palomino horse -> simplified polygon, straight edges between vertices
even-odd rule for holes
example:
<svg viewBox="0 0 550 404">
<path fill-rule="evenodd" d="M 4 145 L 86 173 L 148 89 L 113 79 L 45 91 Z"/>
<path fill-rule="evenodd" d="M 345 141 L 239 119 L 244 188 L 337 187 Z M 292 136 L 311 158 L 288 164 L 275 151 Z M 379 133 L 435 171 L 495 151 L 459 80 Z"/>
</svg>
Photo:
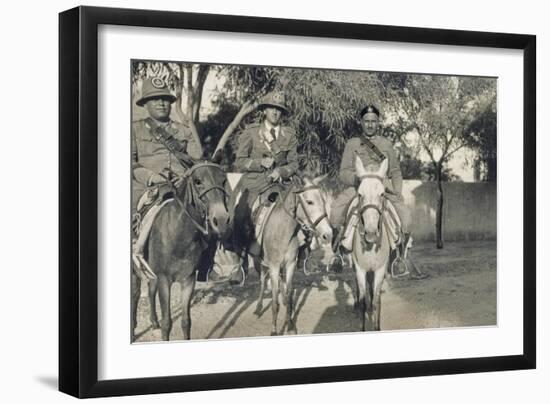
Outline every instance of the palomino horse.
<svg viewBox="0 0 550 404">
<path fill-rule="evenodd" d="M 270 276 L 272 293 L 272 326 L 271 335 L 277 335 L 277 319 L 279 308 L 279 290 L 282 295 L 282 302 L 287 307 L 282 333 L 286 328 L 289 333 L 296 334 L 297 330 L 293 316 L 293 277 L 297 264 L 298 252 L 300 247 L 298 236 L 300 228 L 312 233 L 319 240 L 324 243 L 330 243 L 332 239 L 332 229 L 328 221 L 324 199 L 318 184 L 327 176 L 322 176 L 311 180 L 305 178 L 303 186 L 298 187 L 294 186 L 287 194 L 280 196 L 267 221 L 263 238 L 261 258 L 254 258 L 254 266 L 261 276 L 259 300 L 255 311 L 259 316 L 262 311 L 262 300 L 267 272 Z"/>
<path fill-rule="evenodd" d="M 209 259 L 208 255 L 213 255 L 212 240 L 223 235 L 228 228 L 229 216 L 226 204 L 227 195 L 225 190 L 226 174 L 219 165 L 209 162 L 200 162 L 190 166 L 178 186 L 174 188 L 174 198 L 163 207 L 156 218 L 151 230 L 145 253 L 149 264 L 158 278 L 149 281 L 150 320 L 153 328 L 159 328 L 156 310 L 156 295 L 158 290 L 162 317 L 160 325 L 163 340 L 168 340 L 172 326 L 170 302 L 171 285 L 176 281 L 181 285 L 181 323 L 184 339 L 190 339 L 191 322 L 190 315 L 190 303 L 195 284 L 196 272 L 199 266 Z M 132 314 L 135 328 L 136 321 L 137 303 L 139 299 L 140 279 L 133 273 L 133 285 Z"/>
<path fill-rule="evenodd" d="M 359 201 L 357 207 L 360 218 L 354 234 L 352 253 L 352 259 L 355 269 L 357 285 L 357 297 L 356 304 L 359 308 L 362 316 L 362 330 L 380 330 L 381 294 L 381 289 L 390 259 L 390 244 L 386 229 L 383 225 L 383 212 L 385 208 L 386 199 L 384 195 L 385 190 L 384 181 L 388 167 L 388 162 L 386 158 L 375 172 L 365 169 L 360 158 L 355 156 L 355 171 L 360 181 L 358 192 Z"/>
</svg>

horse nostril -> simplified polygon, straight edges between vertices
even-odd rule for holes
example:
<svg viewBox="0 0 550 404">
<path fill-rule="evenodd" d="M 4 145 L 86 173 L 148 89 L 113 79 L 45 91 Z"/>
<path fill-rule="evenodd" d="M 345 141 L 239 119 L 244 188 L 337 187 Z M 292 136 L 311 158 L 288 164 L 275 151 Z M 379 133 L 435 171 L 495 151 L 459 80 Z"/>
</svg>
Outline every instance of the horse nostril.
<svg viewBox="0 0 550 404">
<path fill-rule="evenodd" d="M 213 220 L 213 224 L 217 227 L 218 226 L 218 222 L 216 217 L 214 217 Z"/>
</svg>

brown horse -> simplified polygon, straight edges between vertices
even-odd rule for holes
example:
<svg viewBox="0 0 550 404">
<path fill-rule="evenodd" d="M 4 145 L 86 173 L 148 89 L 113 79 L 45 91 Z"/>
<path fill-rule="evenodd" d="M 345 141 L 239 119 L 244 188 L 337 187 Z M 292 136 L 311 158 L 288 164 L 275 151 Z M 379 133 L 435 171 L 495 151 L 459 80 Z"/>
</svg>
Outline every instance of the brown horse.
<svg viewBox="0 0 550 404">
<path fill-rule="evenodd" d="M 195 284 L 196 274 L 199 266 L 210 261 L 214 253 L 213 240 L 222 236 L 228 230 L 229 216 L 226 203 L 227 195 L 225 190 L 226 174 L 219 165 L 209 162 L 199 162 L 189 168 L 173 192 L 174 198 L 161 209 L 153 224 L 145 251 L 145 255 L 150 266 L 158 277 L 149 282 L 150 320 L 153 328 L 159 328 L 156 310 L 156 296 L 158 291 L 162 317 L 160 324 L 163 340 L 168 340 L 172 326 L 170 302 L 171 298 L 170 293 L 172 284 L 177 281 L 181 287 L 181 323 L 184 339 L 190 339 L 191 322 L 190 313 L 190 303 Z M 132 282 L 133 292 L 132 305 L 133 331 L 136 324 L 137 309 L 141 280 L 132 272 Z"/>
<path fill-rule="evenodd" d="M 311 232 L 322 243 L 330 243 L 332 239 L 332 229 L 328 221 L 324 199 L 318 184 L 326 177 L 322 176 L 311 180 L 305 178 L 303 186 L 293 187 L 287 194 L 280 197 L 265 225 L 265 230 L 262 242 L 262 250 L 261 257 L 254 260 L 255 267 L 261 276 L 259 298 L 255 313 L 260 316 L 263 306 L 262 301 L 267 273 L 270 275 L 272 295 L 272 326 L 271 335 L 277 335 L 277 319 L 279 308 L 279 290 L 282 295 L 282 302 L 287 307 L 282 333 L 286 328 L 289 333 L 297 334 L 297 330 L 293 316 L 293 276 L 297 263 L 299 244 L 298 234 L 300 229 Z"/>
<path fill-rule="evenodd" d="M 380 330 L 381 296 L 381 288 L 390 261 L 390 244 L 386 229 L 383 225 L 383 213 L 386 203 L 384 181 L 389 163 L 385 159 L 376 171 L 369 171 L 365 169 L 360 158 L 356 155 L 355 164 L 355 171 L 360 181 L 358 189 L 359 202 L 357 207 L 360 218 L 355 230 L 352 252 L 352 259 L 355 269 L 357 285 L 357 297 L 356 304 L 359 308 L 362 316 L 362 330 Z"/>
</svg>

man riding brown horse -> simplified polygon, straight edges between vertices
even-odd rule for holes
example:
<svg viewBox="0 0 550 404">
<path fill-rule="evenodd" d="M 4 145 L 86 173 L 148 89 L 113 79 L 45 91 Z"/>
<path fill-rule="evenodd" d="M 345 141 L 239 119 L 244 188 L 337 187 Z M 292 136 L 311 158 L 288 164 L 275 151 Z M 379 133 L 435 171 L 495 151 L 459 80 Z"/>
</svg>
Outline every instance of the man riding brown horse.
<svg viewBox="0 0 550 404">
<path fill-rule="evenodd" d="M 160 209 L 162 202 L 172 193 L 173 185 L 169 182 L 174 182 L 183 175 L 187 168 L 185 163 L 190 157 L 196 159 L 201 158 L 200 147 L 192 136 L 188 127 L 181 123 L 173 121 L 170 117 L 171 105 L 176 99 L 162 79 L 156 77 L 144 80 L 142 87 L 142 96 L 135 102 L 139 106 L 145 108 L 148 114 L 147 118 L 135 121 L 132 125 L 132 198 L 134 239 L 133 246 L 133 259 L 136 269 L 147 277 L 153 276 L 150 269 L 143 256 L 143 250 L 149 234 L 154 218 Z"/>
</svg>

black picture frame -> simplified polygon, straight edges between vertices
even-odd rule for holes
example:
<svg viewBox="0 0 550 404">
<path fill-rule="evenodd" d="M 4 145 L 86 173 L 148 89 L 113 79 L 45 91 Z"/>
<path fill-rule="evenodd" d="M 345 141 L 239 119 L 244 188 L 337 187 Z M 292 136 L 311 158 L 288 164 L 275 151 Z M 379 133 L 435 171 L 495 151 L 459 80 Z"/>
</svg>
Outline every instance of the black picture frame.
<svg viewBox="0 0 550 404">
<path fill-rule="evenodd" d="M 510 370 L 536 368 L 536 157 L 536 36 L 526 35 L 311 21 L 144 10 L 78 7 L 59 14 L 59 184 L 59 390 L 80 398 L 299 384 Z M 522 355 L 326 367 L 304 368 L 98 381 L 98 82 L 98 28 L 99 24 L 285 35 L 447 45 L 518 49 L 523 51 L 524 70 L 523 83 L 523 167 L 524 171 L 523 208 L 524 229 L 523 248 L 523 351 Z"/>
</svg>

